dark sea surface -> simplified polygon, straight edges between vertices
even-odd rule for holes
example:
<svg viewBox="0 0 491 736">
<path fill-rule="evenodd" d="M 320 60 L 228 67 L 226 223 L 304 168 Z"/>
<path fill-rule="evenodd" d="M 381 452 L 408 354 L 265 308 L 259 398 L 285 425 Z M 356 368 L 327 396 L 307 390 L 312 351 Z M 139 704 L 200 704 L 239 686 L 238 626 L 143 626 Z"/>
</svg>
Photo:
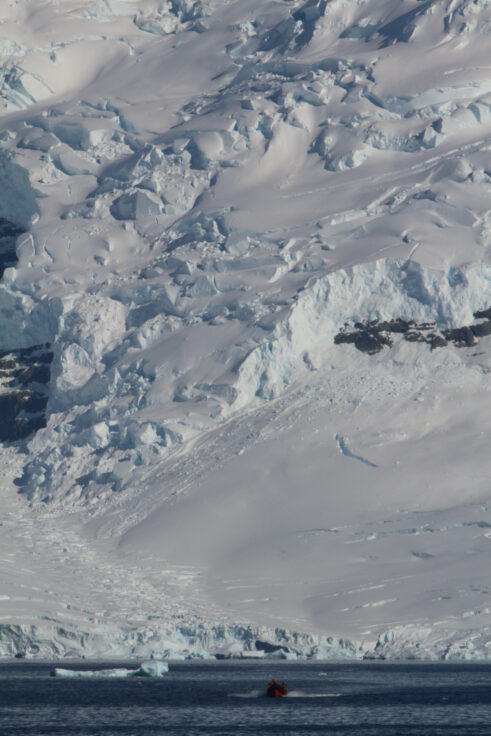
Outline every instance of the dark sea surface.
<svg viewBox="0 0 491 736">
<path fill-rule="evenodd" d="M 334 734 L 374 736 L 455 734 L 459 736 L 491 734 L 491 664 L 362 663 L 234 662 L 170 662 L 170 672 L 162 678 L 96 679 L 63 679 L 50 676 L 54 664 L 27 662 L 0 663 L 0 736 L 48 736 L 61 734 L 83 736 L 203 735 L 230 736 L 237 734 L 299 735 Z M 265 685 L 271 677 L 287 682 L 290 692 L 287 698 L 269 699 L 265 697 Z M 93 669 L 114 667 L 122 664 L 85 662 L 81 664 L 58 663 L 62 668 Z"/>
</svg>

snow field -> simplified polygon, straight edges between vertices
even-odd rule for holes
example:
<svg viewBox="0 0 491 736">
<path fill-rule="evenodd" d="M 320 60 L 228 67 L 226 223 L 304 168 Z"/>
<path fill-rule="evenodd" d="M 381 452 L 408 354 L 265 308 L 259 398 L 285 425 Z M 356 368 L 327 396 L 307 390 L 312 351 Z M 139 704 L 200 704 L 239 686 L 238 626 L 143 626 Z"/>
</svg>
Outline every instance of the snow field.
<svg viewBox="0 0 491 736">
<path fill-rule="evenodd" d="M 489 210 L 491 103 L 487 52 L 491 7 L 488 2 L 273 2 L 113 0 L 80 5 L 64 2 L 9 4 L 0 33 L 2 128 L 1 170 L 8 186 L 0 197 L 0 226 L 16 235 L 16 263 L 6 259 L 0 289 L 0 351 L 10 367 L 0 377 L 0 396 L 13 407 L 12 427 L 32 420 L 12 382 L 24 349 L 45 344 L 52 356 L 40 430 L 19 438 L 13 434 L 1 450 L 6 474 L 5 521 L 11 537 L 0 592 L 6 604 L 5 654 L 43 652 L 100 654 L 116 646 L 122 655 L 165 627 L 166 650 L 206 653 L 218 644 L 179 632 L 182 621 L 214 632 L 231 620 L 244 622 L 244 630 L 226 633 L 227 644 L 250 652 L 249 626 L 276 627 L 369 642 L 348 652 L 401 657 L 421 645 L 421 656 L 487 656 L 487 586 L 489 337 L 477 312 L 490 309 Z M 334 338 L 375 321 L 411 320 L 439 333 L 482 325 L 478 337 L 437 347 L 389 332 L 376 356 Z M 48 620 L 68 631 L 87 631 L 72 648 L 49 629 Z M 32 371 L 21 396 L 42 394 Z M 23 561 L 20 581 L 10 576 L 10 556 Z"/>
</svg>

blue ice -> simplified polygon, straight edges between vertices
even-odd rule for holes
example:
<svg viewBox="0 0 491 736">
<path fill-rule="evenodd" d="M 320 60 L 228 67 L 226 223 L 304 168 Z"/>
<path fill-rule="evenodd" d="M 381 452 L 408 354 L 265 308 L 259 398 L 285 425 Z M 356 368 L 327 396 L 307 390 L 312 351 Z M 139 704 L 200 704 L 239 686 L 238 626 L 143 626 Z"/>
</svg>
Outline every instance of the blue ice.
<svg viewBox="0 0 491 736">
<path fill-rule="evenodd" d="M 340 452 L 346 457 L 352 458 L 372 467 L 377 467 L 377 465 L 366 459 L 361 456 L 354 454 L 347 446 L 344 440 L 337 432 L 335 435 L 335 439 L 338 445 Z"/>
</svg>

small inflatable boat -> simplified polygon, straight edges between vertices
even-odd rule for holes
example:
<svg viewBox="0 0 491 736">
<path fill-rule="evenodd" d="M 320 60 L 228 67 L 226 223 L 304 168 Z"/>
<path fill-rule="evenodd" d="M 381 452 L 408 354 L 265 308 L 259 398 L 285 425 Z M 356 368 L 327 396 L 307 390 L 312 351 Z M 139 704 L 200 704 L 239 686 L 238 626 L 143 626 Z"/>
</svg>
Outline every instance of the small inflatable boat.
<svg viewBox="0 0 491 736">
<path fill-rule="evenodd" d="M 275 680 L 272 680 L 266 687 L 266 693 L 267 697 L 275 698 L 287 696 L 287 687 L 285 683 L 281 684 Z"/>
</svg>

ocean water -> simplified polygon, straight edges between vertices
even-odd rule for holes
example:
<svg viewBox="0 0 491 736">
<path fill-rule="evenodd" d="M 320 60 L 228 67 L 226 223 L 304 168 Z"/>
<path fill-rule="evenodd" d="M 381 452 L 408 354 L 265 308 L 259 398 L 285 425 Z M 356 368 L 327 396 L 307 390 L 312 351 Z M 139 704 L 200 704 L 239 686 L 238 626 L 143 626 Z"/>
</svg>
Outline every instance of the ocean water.
<svg viewBox="0 0 491 736">
<path fill-rule="evenodd" d="M 119 679 L 63 679 L 50 676 L 55 664 L 28 662 L 0 663 L 0 736 L 50 736 L 54 735 L 103 736 L 183 735 L 188 736 L 233 736 L 240 734 L 288 736 L 318 734 L 342 734 L 352 736 L 413 736 L 453 734 L 467 736 L 491 735 L 491 664 L 439 664 L 366 662 L 360 663 L 226 662 L 185 662 L 170 664 L 170 672 L 162 679 L 141 678 Z M 265 686 L 271 677 L 287 682 L 290 692 L 286 699 L 265 698 Z M 123 663 L 85 663 L 81 664 L 63 663 L 59 666 L 76 669 L 92 669 L 119 666 Z"/>
</svg>

